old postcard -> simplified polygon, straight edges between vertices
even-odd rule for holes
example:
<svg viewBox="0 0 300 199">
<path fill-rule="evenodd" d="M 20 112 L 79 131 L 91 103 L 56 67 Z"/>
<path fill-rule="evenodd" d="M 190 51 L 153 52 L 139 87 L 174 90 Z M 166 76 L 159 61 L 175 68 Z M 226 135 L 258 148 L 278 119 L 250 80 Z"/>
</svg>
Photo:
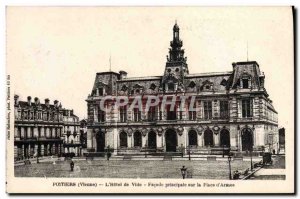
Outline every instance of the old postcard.
<svg viewBox="0 0 300 199">
<path fill-rule="evenodd" d="M 294 193 L 295 156 L 294 101 L 294 50 L 293 7 L 287 7 L 18 7 L 8 6 L 6 10 L 7 110 L 7 193 L 14 193 L 231 193 Z"/>
</svg>

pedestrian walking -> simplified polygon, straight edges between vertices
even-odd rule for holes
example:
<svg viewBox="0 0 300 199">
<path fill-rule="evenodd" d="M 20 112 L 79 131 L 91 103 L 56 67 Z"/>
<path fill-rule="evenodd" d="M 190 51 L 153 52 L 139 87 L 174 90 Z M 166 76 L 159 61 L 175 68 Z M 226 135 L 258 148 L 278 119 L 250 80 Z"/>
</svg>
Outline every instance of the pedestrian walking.
<svg viewBox="0 0 300 199">
<path fill-rule="evenodd" d="M 75 170 L 74 169 L 74 164 L 73 160 L 71 160 L 70 165 L 71 171 Z"/>
</svg>

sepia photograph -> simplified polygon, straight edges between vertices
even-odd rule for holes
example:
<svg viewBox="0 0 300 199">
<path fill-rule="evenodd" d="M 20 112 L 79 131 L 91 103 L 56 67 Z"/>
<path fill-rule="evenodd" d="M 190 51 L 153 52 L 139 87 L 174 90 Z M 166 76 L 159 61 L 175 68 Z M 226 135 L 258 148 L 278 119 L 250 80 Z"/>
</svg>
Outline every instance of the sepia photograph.
<svg viewBox="0 0 300 199">
<path fill-rule="evenodd" d="M 99 7 L 44 7 L 8 6 L 6 10 L 6 42 L 7 138 L 6 150 L 7 160 L 7 193 L 247 193 L 294 193 L 295 158 L 294 99 L 294 46 L 293 7 Z M 32 186 L 24 187 L 24 183 Z"/>
</svg>

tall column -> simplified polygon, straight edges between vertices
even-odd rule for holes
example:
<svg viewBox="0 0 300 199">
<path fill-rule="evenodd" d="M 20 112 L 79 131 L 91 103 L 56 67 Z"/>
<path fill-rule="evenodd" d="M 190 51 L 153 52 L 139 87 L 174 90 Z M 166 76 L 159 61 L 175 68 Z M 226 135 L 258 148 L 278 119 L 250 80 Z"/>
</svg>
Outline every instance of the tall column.
<svg viewBox="0 0 300 199">
<path fill-rule="evenodd" d="M 41 144 L 40 147 L 40 155 L 43 156 L 44 156 L 44 152 L 45 148 L 44 150 L 44 144 Z"/>
<path fill-rule="evenodd" d="M 48 144 L 45 144 L 44 147 L 44 155 L 47 156 L 48 154 Z"/>
<path fill-rule="evenodd" d="M 18 157 L 18 146 L 16 145 L 14 145 L 14 159 L 17 159 Z"/>
<path fill-rule="evenodd" d="M 24 138 L 25 136 L 25 131 L 24 127 L 21 127 L 21 138 Z"/>
<path fill-rule="evenodd" d="M 162 148 L 163 146 L 162 134 L 160 137 L 157 132 L 156 137 L 157 148 Z"/>
<path fill-rule="evenodd" d="M 215 132 L 213 133 L 214 137 L 214 145 L 216 146 L 220 146 L 220 132 L 217 133 L 219 134 L 215 134 Z"/>
<path fill-rule="evenodd" d="M 27 151 L 27 156 L 30 157 L 31 155 L 31 145 L 30 144 L 26 145 L 28 146 Z M 28 130 L 29 130 L 29 129 L 28 128 Z"/>
<path fill-rule="evenodd" d="M 163 150 L 166 151 L 166 147 L 165 138 L 165 132 L 163 132 L 161 136 L 162 146 Z"/>
<path fill-rule="evenodd" d="M 34 127 L 33 129 L 34 133 L 33 131 L 33 137 L 37 138 L 38 136 L 38 127 Z"/>
<path fill-rule="evenodd" d="M 41 137 L 45 137 L 44 127 L 41 127 L 40 130 Z"/>
<path fill-rule="evenodd" d="M 198 140 L 198 145 L 199 147 L 203 147 L 204 146 L 204 142 L 203 138 L 204 136 L 203 135 L 203 131 L 201 135 L 200 136 L 197 132 Z"/>
<path fill-rule="evenodd" d="M 147 137 L 148 139 L 147 135 L 148 137 L 148 132 L 145 137 L 142 132 L 142 147 L 146 147 L 145 146 L 147 143 Z"/>
<path fill-rule="evenodd" d="M 25 156 L 25 147 L 23 143 L 22 145 L 22 153 L 21 154 L 23 159 Z"/>
<path fill-rule="evenodd" d="M 128 148 L 132 148 L 133 146 L 133 134 L 132 132 L 131 136 L 126 137 L 129 139 L 127 139 L 128 141 Z"/>
<path fill-rule="evenodd" d="M 241 143 L 242 139 L 241 141 L 241 134 L 239 129 L 237 132 L 237 139 L 238 151 L 241 152 L 242 150 L 242 141 Z"/>
<path fill-rule="evenodd" d="M 38 145 L 36 143 L 34 146 L 34 155 L 38 156 Z"/>
<path fill-rule="evenodd" d="M 87 132 L 87 150 L 90 151 L 93 147 L 92 142 L 92 138 L 93 130 L 92 129 L 88 129 Z"/>
</svg>

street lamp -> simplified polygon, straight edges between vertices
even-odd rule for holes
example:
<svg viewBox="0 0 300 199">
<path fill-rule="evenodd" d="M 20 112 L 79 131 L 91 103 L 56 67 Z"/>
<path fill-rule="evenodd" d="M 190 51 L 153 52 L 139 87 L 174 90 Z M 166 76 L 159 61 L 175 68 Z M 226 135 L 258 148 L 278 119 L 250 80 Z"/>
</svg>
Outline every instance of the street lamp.
<svg viewBox="0 0 300 199">
<path fill-rule="evenodd" d="M 232 157 L 230 153 L 229 153 L 228 157 L 229 169 L 229 179 L 232 180 L 231 169 L 231 163 Z"/>
<path fill-rule="evenodd" d="M 253 145 L 250 150 L 250 154 L 251 166 L 251 171 L 253 171 L 253 166 L 252 157 Z"/>
<path fill-rule="evenodd" d="M 183 179 L 185 179 L 187 168 L 186 169 L 184 165 L 180 170 L 181 170 L 181 172 Z"/>
</svg>

